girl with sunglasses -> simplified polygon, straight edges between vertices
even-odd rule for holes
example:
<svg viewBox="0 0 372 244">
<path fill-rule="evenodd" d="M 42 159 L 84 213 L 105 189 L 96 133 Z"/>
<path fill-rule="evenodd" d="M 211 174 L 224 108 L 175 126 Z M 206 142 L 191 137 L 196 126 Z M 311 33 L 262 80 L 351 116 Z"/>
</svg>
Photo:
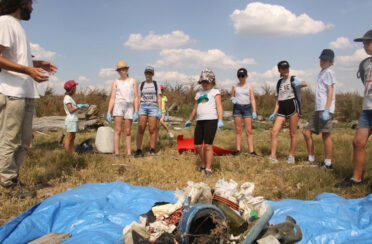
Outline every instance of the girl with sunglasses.
<svg viewBox="0 0 372 244">
<path fill-rule="evenodd" d="M 245 126 L 245 131 L 247 135 L 248 141 L 249 153 L 253 155 L 257 155 L 254 150 L 253 144 L 252 125 L 252 118 L 253 120 L 257 119 L 256 109 L 256 105 L 254 93 L 253 86 L 252 84 L 247 83 L 248 74 L 246 68 L 241 68 L 237 71 L 237 75 L 239 82 L 233 85 L 232 90 L 232 95 L 231 100 L 234 105 L 233 108 L 233 114 L 236 133 L 235 140 L 236 138 L 236 150 L 234 154 L 236 156 L 240 155 L 241 149 L 242 125 L 243 121 Z"/>
</svg>

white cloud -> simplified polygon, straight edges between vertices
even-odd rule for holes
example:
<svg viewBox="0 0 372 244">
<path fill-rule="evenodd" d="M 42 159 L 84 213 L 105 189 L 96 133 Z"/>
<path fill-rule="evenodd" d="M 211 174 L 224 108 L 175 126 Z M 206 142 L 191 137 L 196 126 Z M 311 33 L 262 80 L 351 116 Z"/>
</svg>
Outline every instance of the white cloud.
<svg viewBox="0 0 372 244">
<path fill-rule="evenodd" d="M 335 41 L 331 42 L 330 41 L 329 47 L 335 49 L 345 49 L 353 47 L 353 45 L 349 40 L 348 38 L 344 37 L 338 37 Z"/>
<path fill-rule="evenodd" d="M 353 67 L 364 59 L 368 57 L 364 49 L 357 49 L 352 55 L 348 56 L 341 56 L 337 57 L 336 55 L 336 65 L 347 66 L 351 66 Z"/>
<path fill-rule="evenodd" d="M 247 4 L 245 10 L 240 10 L 238 9 L 234 10 L 230 17 L 233 22 L 236 33 L 242 35 L 263 35 L 267 36 L 278 35 L 287 35 L 314 34 L 333 27 L 333 25 L 326 25 L 321 21 L 313 19 L 304 13 L 298 16 L 297 16 L 282 6 L 278 5 L 274 5 L 257 2 Z"/>
<path fill-rule="evenodd" d="M 78 82 L 81 83 L 85 83 L 89 81 L 90 81 L 90 79 L 84 76 L 79 76 L 78 78 Z"/>
<path fill-rule="evenodd" d="M 101 68 L 101 70 L 99 72 L 99 76 L 102 77 L 109 77 L 114 75 L 118 73 L 113 69 L 111 68 Z"/>
<path fill-rule="evenodd" d="M 155 74 L 154 79 L 155 79 L 163 83 L 166 82 L 189 82 L 190 80 L 194 80 L 194 81 L 198 79 L 198 76 L 196 75 L 189 75 L 175 71 L 156 71 Z"/>
<path fill-rule="evenodd" d="M 153 32 L 149 32 L 149 34 L 144 37 L 140 33 L 134 34 L 130 34 L 128 41 L 123 44 L 130 49 L 139 50 L 162 49 L 165 48 L 174 48 L 179 47 L 186 44 L 190 42 L 190 36 L 181 31 L 177 30 L 167 34 L 161 35 L 157 35 Z"/>
<path fill-rule="evenodd" d="M 31 53 L 34 57 L 35 60 L 52 60 L 55 58 L 56 54 L 55 52 L 49 51 L 48 51 L 43 48 L 38 44 L 32 43 L 30 43 Z"/>
<path fill-rule="evenodd" d="M 189 49 L 166 49 L 162 50 L 160 54 L 163 58 L 156 62 L 155 66 L 162 67 L 188 68 L 195 68 L 206 67 L 222 69 L 236 69 L 240 67 L 255 64 L 255 60 L 252 58 L 248 58 L 240 60 L 237 60 L 232 57 L 227 55 L 219 49 L 211 49 L 207 51 L 203 51 L 187 48 Z"/>
</svg>

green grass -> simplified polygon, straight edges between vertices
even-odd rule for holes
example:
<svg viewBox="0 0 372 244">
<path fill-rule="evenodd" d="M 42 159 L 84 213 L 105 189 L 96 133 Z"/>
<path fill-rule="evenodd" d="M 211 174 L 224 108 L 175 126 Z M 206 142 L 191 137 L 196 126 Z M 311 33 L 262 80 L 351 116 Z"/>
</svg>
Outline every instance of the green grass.
<svg viewBox="0 0 372 244">
<path fill-rule="evenodd" d="M 35 133 L 32 147 L 21 168 L 20 177 L 23 182 L 37 189 L 37 198 L 21 200 L 14 198 L 7 194 L 0 195 L 0 225 L 5 223 L 47 197 L 64 191 L 69 188 L 88 183 L 122 181 L 136 185 L 150 186 L 165 189 L 173 189 L 186 187 L 188 181 L 199 182 L 203 181 L 213 187 L 219 178 L 232 179 L 240 184 L 247 181 L 254 182 L 256 186 L 254 194 L 263 196 L 267 199 L 274 200 L 292 198 L 310 200 L 320 193 L 325 192 L 333 192 L 347 198 L 357 198 L 365 196 L 372 181 L 372 165 L 366 162 L 364 178 L 367 183 L 360 187 L 354 187 L 347 189 L 337 189 L 332 186 L 344 177 L 350 176 L 352 169 L 352 140 L 355 130 L 348 129 L 348 125 L 338 124 L 332 134 L 334 145 L 334 172 L 326 172 L 317 167 L 311 167 L 305 164 L 307 154 L 301 132 L 298 131 L 299 142 L 296 154 L 297 165 L 288 165 L 285 160 L 289 150 L 289 134 L 286 129 L 282 130 L 279 136 L 278 153 L 280 164 L 270 164 L 266 159 L 254 158 L 241 155 L 237 157 L 228 156 L 214 157 L 214 176 L 205 179 L 199 171 L 198 158 L 192 153 L 177 154 L 175 139 L 169 140 L 163 128 L 161 132 L 160 141 L 157 147 L 159 151 L 157 156 L 137 159 L 129 159 L 121 157 L 120 161 L 113 161 L 113 155 L 107 154 L 95 154 L 73 155 L 67 154 L 59 147 L 58 142 L 63 132 L 46 132 L 48 136 Z M 270 133 L 271 123 L 265 124 L 255 123 L 254 135 L 255 149 L 258 153 L 267 156 L 270 151 Z M 217 132 L 215 145 L 229 149 L 235 149 L 235 133 L 232 122 L 225 122 L 226 128 Z M 320 136 L 314 136 L 316 157 L 318 162 L 323 159 L 323 145 Z M 95 131 L 84 131 L 77 134 L 76 144 L 86 139 L 95 137 Z M 193 136 L 193 127 L 189 130 L 172 131 L 176 134 L 184 134 L 185 139 Z M 135 150 L 135 137 L 137 128 L 135 124 L 132 129 L 132 150 Z M 369 142 L 367 149 L 367 162 L 371 162 L 372 149 Z M 144 152 L 148 152 L 148 131 L 144 139 Z M 248 151 L 247 141 L 244 136 L 242 147 L 243 153 Z M 124 137 L 122 137 L 121 149 L 124 154 Z"/>
</svg>

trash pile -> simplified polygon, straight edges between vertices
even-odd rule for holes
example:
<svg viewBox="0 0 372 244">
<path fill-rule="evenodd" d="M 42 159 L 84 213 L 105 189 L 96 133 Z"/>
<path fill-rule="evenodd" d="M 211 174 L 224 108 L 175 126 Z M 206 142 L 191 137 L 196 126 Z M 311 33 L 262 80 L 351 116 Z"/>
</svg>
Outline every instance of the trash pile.
<svg viewBox="0 0 372 244">
<path fill-rule="evenodd" d="M 250 182 L 245 182 L 239 188 L 237 183 L 233 180 L 227 181 L 221 179 L 216 182 L 214 190 L 206 184 L 202 182 L 196 183 L 189 181 L 184 189 L 175 191 L 176 203 L 158 202 L 146 213 L 139 216 L 140 222 L 133 222 L 123 229 L 123 240 L 126 244 L 147 243 L 237 243 L 258 243 L 262 244 L 273 243 L 294 243 L 302 239 L 302 235 L 301 230 L 292 217 L 288 216 L 285 222 L 277 225 L 269 225 L 269 221 L 273 214 L 273 211 L 269 203 L 262 196 L 254 197 L 252 194 L 254 190 L 254 183 Z"/>
</svg>

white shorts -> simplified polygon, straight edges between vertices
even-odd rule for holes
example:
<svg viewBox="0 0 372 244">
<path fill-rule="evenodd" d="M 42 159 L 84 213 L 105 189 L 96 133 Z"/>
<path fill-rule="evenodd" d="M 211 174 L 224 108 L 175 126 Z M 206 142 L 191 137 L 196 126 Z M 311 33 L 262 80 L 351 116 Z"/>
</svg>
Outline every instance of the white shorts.
<svg viewBox="0 0 372 244">
<path fill-rule="evenodd" d="M 113 116 L 121 116 L 125 118 L 123 119 L 131 119 L 133 118 L 134 108 L 133 103 L 132 103 L 118 102 L 120 103 L 115 103 L 113 109 Z"/>
</svg>

